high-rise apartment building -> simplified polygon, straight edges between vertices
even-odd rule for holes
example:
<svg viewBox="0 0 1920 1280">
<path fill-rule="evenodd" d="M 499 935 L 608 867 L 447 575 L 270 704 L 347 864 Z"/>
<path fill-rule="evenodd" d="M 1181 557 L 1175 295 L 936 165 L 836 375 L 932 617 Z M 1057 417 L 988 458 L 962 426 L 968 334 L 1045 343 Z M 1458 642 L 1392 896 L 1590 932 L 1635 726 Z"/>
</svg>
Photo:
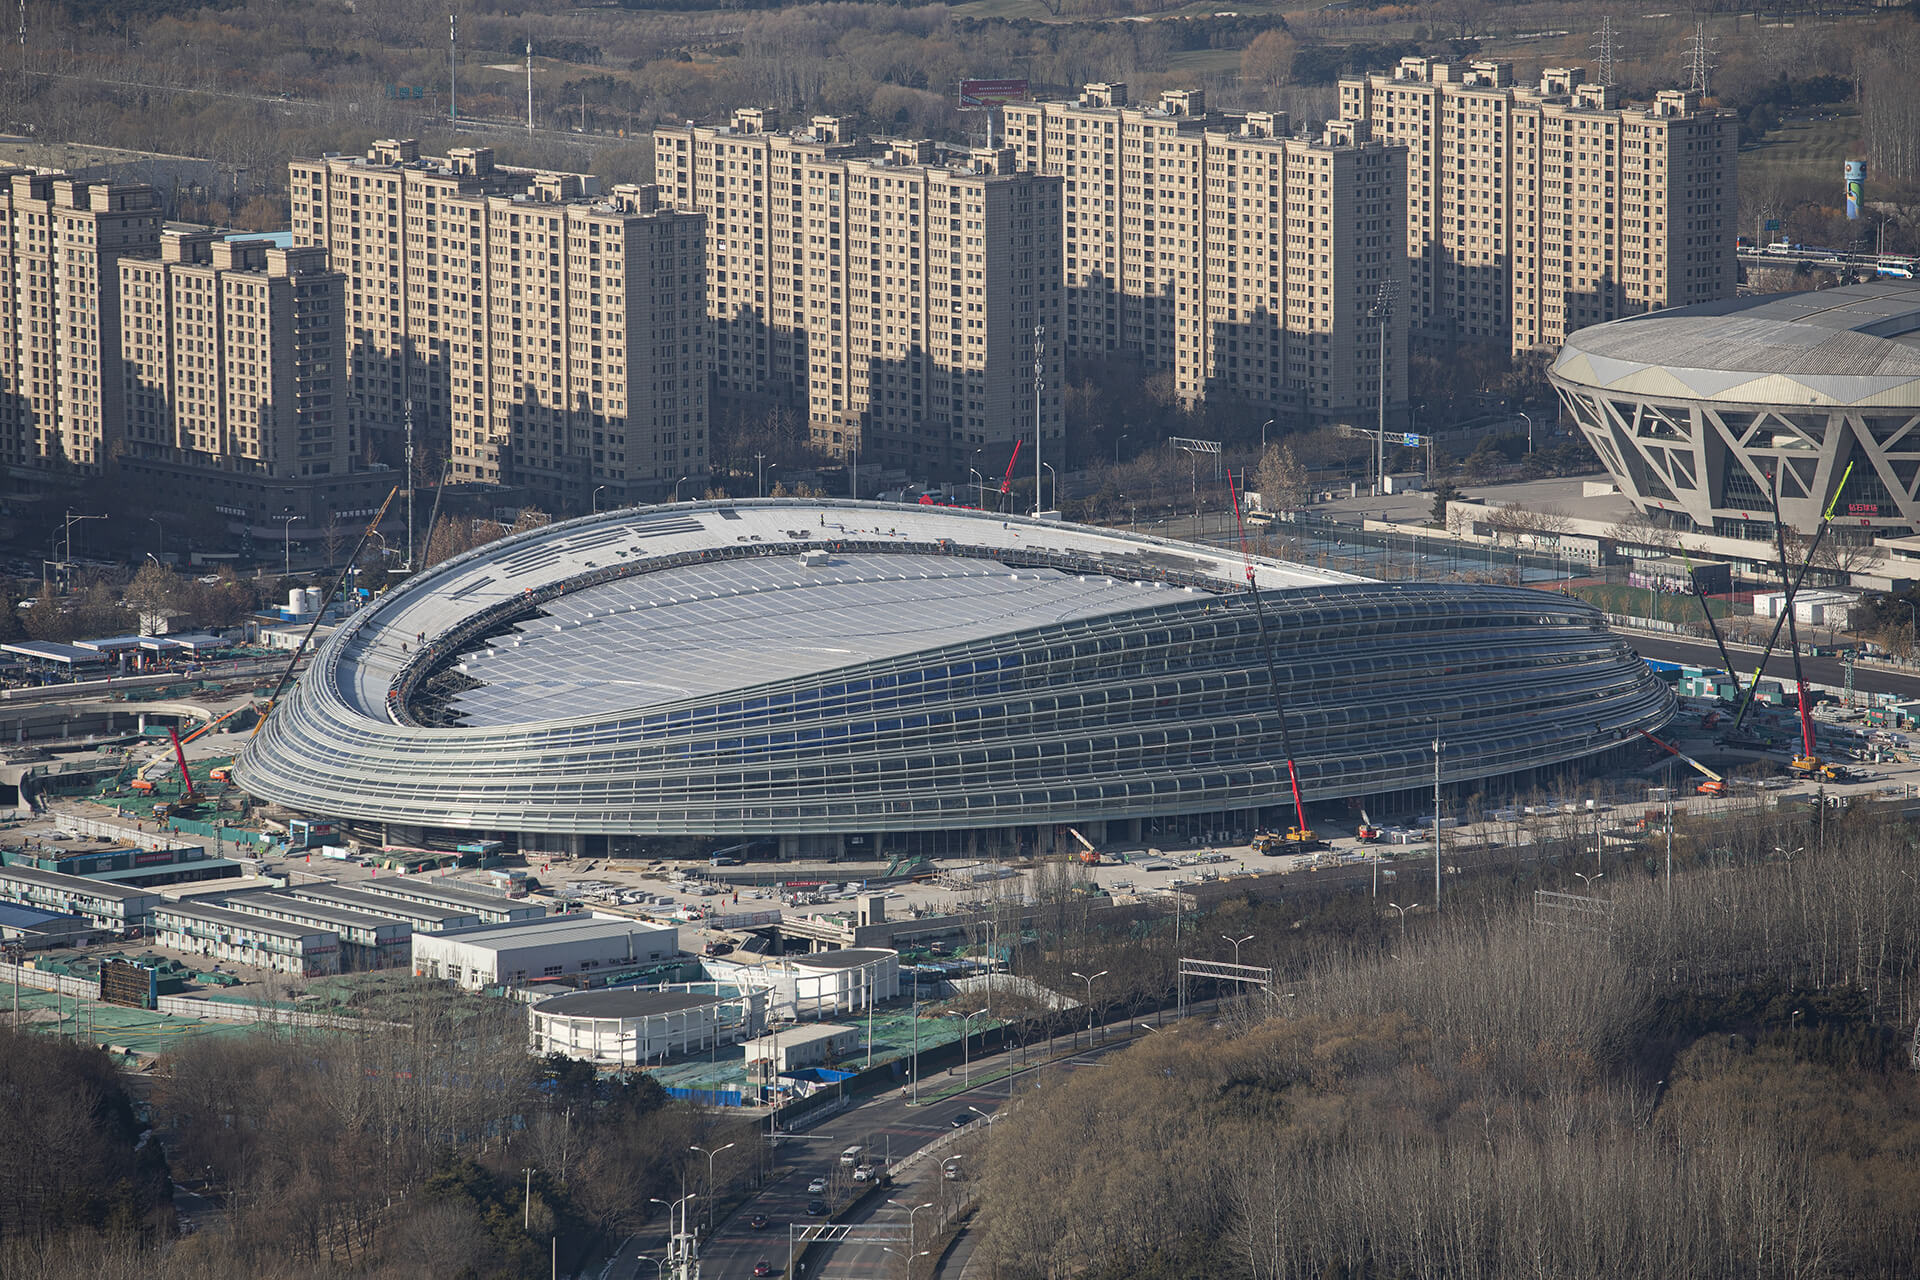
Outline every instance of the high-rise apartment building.
<svg viewBox="0 0 1920 1280">
<path fill-rule="evenodd" d="M 734 412 L 804 411 L 814 445 L 837 456 L 912 469 L 967 466 L 976 449 L 1035 434 L 1036 337 L 1040 337 L 1039 429 L 1043 447 L 1063 434 L 1063 352 L 1059 181 L 1017 171 L 1006 149 L 943 150 L 928 142 L 851 140 L 835 117 L 815 117 L 806 128 L 782 133 L 768 112 L 742 109 L 724 126 L 669 127 L 655 131 L 655 175 L 663 199 L 710 217 L 707 294 L 716 387 Z"/>
<path fill-rule="evenodd" d="M 1125 84 L 1087 84 L 1077 102 L 1009 103 L 1004 109 L 1006 142 L 1023 168 L 1062 177 L 1067 346 L 1072 354 L 1122 356 L 1171 375 L 1174 393 L 1189 403 L 1220 394 L 1313 422 L 1376 420 L 1383 382 L 1390 420 L 1406 412 L 1405 311 L 1381 306 L 1404 271 L 1405 150 L 1373 140 L 1364 126 L 1332 125 L 1316 138 L 1292 136 L 1284 113 L 1210 114 L 1199 91 L 1167 92 L 1152 105 L 1133 105 Z"/>
<path fill-rule="evenodd" d="M 386 489 L 379 475 L 355 470 L 346 422 L 342 276 L 327 269 L 324 253 L 200 229 L 163 229 L 158 198 L 151 187 L 90 182 L 57 172 L 0 171 L 0 457 L 24 485 L 95 475 L 130 482 L 177 509 L 189 501 L 207 501 L 237 529 L 265 533 L 271 520 L 295 513 L 316 530 L 337 516 L 369 511 Z"/>
<path fill-rule="evenodd" d="M 123 470 L 144 471 L 150 463 L 177 463 L 254 479 L 261 492 L 278 491 L 285 479 L 346 475 L 352 463 L 345 413 L 344 276 L 328 269 L 324 249 L 283 249 L 265 240 L 225 239 L 219 232 L 167 229 L 162 234 L 159 258 L 120 261 L 122 388 L 125 417 Z"/>
<path fill-rule="evenodd" d="M 0 169 L 0 318 L 0 458 L 15 467 L 101 474 L 117 450 L 122 420 L 118 264 L 123 257 L 154 253 L 162 219 L 156 193 L 148 186 L 89 182 L 60 173 Z"/>
<path fill-rule="evenodd" d="M 454 479 L 525 487 L 538 501 L 563 508 L 638 501 L 671 494 L 678 478 L 707 471 L 707 328 L 704 311 L 705 220 L 697 213 L 660 209 L 652 187 L 622 186 L 603 192 L 592 176 L 496 169 L 487 149 L 458 149 L 445 159 L 422 159 L 412 140 L 385 140 L 363 157 L 295 161 L 291 174 L 296 239 L 326 246 L 333 265 L 346 274 L 353 393 L 375 429 L 404 426 L 410 408 L 417 439 L 449 451 Z"/>
<path fill-rule="evenodd" d="M 1479 60 L 1463 66 L 1411 56 L 1389 71 L 1340 81 L 1340 115 L 1408 149 L 1407 252 L 1411 274 L 1406 301 L 1419 334 L 1441 341 L 1506 342 L 1514 353 L 1559 342 L 1576 328 L 1642 311 L 1732 296 L 1735 278 L 1730 207 L 1735 195 L 1737 123 L 1730 113 L 1703 108 L 1696 92 L 1663 91 L 1650 106 L 1625 107 L 1613 87 L 1586 83 L 1580 69 L 1548 69 L 1535 87 L 1515 84 L 1511 63 Z"/>
<path fill-rule="evenodd" d="M 411 401 L 417 425 L 447 422 L 451 404 L 450 359 L 447 340 L 430 323 L 462 300 L 461 289 L 444 278 L 436 232 L 426 233 L 427 209 L 450 197 L 524 192 L 532 181 L 532 171 L 494 166 L 490 148 L 457 148 L 444 159 L 422 159 L 414 140 L 378 140 L 364 157 L 335 154 L 293 160 L 289 165 L 291 222 L 296 244 L 323 246 L 333 267 L 346 275 L 353 428 L 374 433 L 403 430 Z"/>
</svg>

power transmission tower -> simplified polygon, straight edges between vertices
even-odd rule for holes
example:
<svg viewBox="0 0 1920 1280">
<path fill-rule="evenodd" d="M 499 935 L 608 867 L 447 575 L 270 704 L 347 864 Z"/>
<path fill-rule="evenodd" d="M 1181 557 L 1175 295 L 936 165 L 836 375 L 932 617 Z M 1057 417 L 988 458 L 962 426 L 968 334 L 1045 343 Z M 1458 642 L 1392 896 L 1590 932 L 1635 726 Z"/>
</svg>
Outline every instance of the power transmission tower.
<svg viewBox="0 0 1920 1280">
<path fill-rule="evenodd" d="M 1590 48 L 1593 53 L 1596 72 L 1599 82 L 1603 87 L 1616 85 L 1617 36 L 1611 15 L 1603 17 L 1602 28 L 1595 34 L 1595 42 Z"/>
<path fill-rule="evenodd" d="M 1697 21 L 1691 44 L 1689 64 L 1690 89 L 1704 95 L 1711 92 L 1711 76 L 1714 68 L 1711 58 L 1713 50 L 1707 37 L 1706 23 L 1704 19 Z"/>
</svg>

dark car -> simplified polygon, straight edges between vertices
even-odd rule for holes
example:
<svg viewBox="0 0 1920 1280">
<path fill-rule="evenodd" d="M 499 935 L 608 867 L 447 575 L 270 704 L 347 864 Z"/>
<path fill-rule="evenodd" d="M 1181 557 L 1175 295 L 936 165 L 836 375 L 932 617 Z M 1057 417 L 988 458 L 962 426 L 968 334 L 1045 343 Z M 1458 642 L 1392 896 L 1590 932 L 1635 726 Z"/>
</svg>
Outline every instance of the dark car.
<svg viewBox="0 0 1920 1280">
<path fill-rule="evenodd" d="M 828 1207 L 825 1201 L 818 1198 L 810 1199 L 807 1205 L 807 1213 L 811 1216 L 825 1216 L 828 1212 Z"/>
<path fill-rule="evenodd" d="M 978 1117 L 974 1112 L 964 1112 L 955 1115 L 951 1121 L 952 1127 L 956 1129 L 962 1128 L 975 1121 Z"/>
<path fill-rule="evenodd" d="M 750 1228 L 756 1230 L 765 1230 L 769 1225 L 769 1218 L 763 1213 L 756 1213 L 750 1218 L 749 1223 Z"/>
</svg>

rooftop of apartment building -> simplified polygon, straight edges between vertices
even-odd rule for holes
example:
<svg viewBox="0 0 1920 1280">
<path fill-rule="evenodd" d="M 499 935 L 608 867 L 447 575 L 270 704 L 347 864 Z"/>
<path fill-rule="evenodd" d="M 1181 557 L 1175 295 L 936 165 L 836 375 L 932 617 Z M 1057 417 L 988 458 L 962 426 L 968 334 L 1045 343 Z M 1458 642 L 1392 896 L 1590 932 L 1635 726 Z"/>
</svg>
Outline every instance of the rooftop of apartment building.
<svg viewBox="0 0 1920 1280">
<path fill-rule="evenodd" d="M 789 142 L 817 149 L 826 157 L 887 167 L 940 169 L 958 175 L 1011 175 L 1018 172 L 1009 148 L 958 146 L 929 139 L 858 136 L 849 117 L 816 114 L 805 124 L 781 130 L 777 111 L 766 108 L 741 108 L 733 111 L 727 124 L 700 125 L 690 122 L 678 127 L 732 140 L 777 134 Z M 663 126 L 662 132 L 676 132 L 676 126 Z"/>
<path fill-rule="evenodd" d="M 521 203 L 576 205 L 611 214 L 645 214 L 661 211 L 656 188 L 649 184 L 616 184 L 607 188 L 597 175 L 496 165 L 491 148 L 454 148 L 444 158 L 422 157 L 415 139 L 380 139 L 373 142 L 364 157 L 328 152 L 319 159 L 329 163 L 389 172 L 410 171 L 440 175 L 499 180 L 502 190 L 464 190 L 465 196 L 502 198 Z"/>
<path fill-rule="evenodd" d="M 1509 91 L 1524 100 L 1609 112 L 1632 108 L 1623 101 L 1617 86 L 1589 81 L 1586 67 L 1544 68 L 1536 84 L 1523 86 L 1516 79 L 1511 61 L 1478 58 L 1461 64 L 1423 56 L 1402 57 L 1391 69 L 1341 79 L 1342 88 L 1368 80 L 1453 85 L 1463 89 Z M 1698 90 L 1671 89 L 1659 91 L 1651 102 L 1639 106 L 1648 117 L 1691 116 L 1702 109 L 1702 96 Z"/>
<path fill-rule="evenodd" d="M 1132 105 L 1128 86 L 1122 82 L 1085 83 L 1078 99 L 1071 103 L 1046 103 L 1042 106 L 1067 106 L 1079 113 L 1110 113 L 1117 119 L 1126 114 L 1172 123 L 1178 132 L 1204 133 L 1210 138 L 1228 142 L 1234 139 L 1288 141 L 1319 147 L 1357 147 L 1390 145 L 1372 136 L 1365 121 L 1328 120 L 1316 134 L 1305 124 L 1296 125 L 1285 111 L 1253 111 L 1238 113 L 1209 110 L 1203 89 L 1165 90 L 1153 104 Z"/>
</svg>

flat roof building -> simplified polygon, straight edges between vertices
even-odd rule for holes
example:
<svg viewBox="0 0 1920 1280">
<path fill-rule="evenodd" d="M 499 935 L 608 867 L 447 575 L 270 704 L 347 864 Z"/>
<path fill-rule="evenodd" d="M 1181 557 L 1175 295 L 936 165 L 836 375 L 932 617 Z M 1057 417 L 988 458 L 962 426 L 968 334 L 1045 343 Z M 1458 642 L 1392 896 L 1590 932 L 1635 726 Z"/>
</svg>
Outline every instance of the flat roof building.
<svg viewBox="0 0 1920 1280">
<path fill-rule="evenodd" d="M 151 910 L 150 923 L 157 943 L 180 951 L 299 976 L 317 976 L 341 971 L 341 950 L 337 934 L 331 929 L 273 920 L 231 908 L 196 902 L 162 902 Z"/>
<path fill-rule="evenodd" d="M 678 953 L 678 929 L 632 921 L 603 919 L 579 915 L 565 915 L 534 921 L 523 921 L 413 936 L 412 957 L 415 976 L 443 979 L 472 990 L 493 986 L 523 987 L 531 980 L 672 960 Z"/>
<path fill-rule="evenodd" d="M 412 927 L 403 921 L 342 906 L 271 892 L 252 892 L 231 895 L 212 904 L 275 921 L 333 931 L 339 938 L 342 970 L 355 971 L 406 965 L 409 959 Z"/>
<path fill-rule="evenodd" d="M 124 887 L 88 878 L 18 866 L 0 867 L 0 899 L 63 914 L 76 915 L 99 927 L 117 932 L 145 924 L 152 909 L 164 901 L 159 893 L 144 889 Z"/>
<path fill-rule="evenodd" d="M 549 914 L 547 906 L 449 882 L 442 878 L 430 876 L 377 876 L 353 886 L 356 892 L 459 913 L 472 913 L 487 925 L 536 920 Z"/>
<path fill-rule="evenodd" d="M 746 1068 L 749 1080 L 765 1082 L 774 1076 L 810 1067 L 828 1065 L 845 1059 L 860 1047 L 863 1034 L 861 1028 L 835 1025 L 817 1025 L 805 1027 L 781 1028 L 750 1040 L 746 1049 Z"/>
<path fill-rule="evenodd" d="M 394 896 L 366 893 L 337 884 L 303 884 L 287 888 L 288 896 L 317 903 L 333 905 L 368 914 L 401 921 L 415 932 L 437 932 L 489 923 L 475 910 L 424 903 Z"/>
</svg>

